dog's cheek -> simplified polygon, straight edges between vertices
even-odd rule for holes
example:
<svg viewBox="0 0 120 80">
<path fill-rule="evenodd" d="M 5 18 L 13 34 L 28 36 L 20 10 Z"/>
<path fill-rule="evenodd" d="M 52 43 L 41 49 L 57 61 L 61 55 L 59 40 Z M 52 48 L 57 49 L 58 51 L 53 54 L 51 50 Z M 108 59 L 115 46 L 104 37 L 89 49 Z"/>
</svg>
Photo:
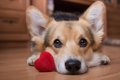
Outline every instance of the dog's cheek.
<svg viewBox="0 0 120 80">
<path fill-rule="evenodd" d="M 49 52 L 49 54 L 50 52 L 53 57 L 57 56 L 58 52 L 59 51 L 56 51 L 53 47 L 49 46 L 45 48 L 45 51 Z"/>
<path fill-rule="evenodd" d="M 55 48 L 52 44 L 51 48 L 54 52 L 55 54 L 59 54 L 62 49 L 63 48 Z"/>
<path fill-rule="evenodd" d="M 43 43 L 38 43 L 38 45 L 36 46 L 38 50 L 42 51 L 40 52 L 44 51 L 44 47 Z"/>
<path fill-rule="evenodd" d="M 41 53 L 44 49 L 44 40 L 38 37 L 34 37 L 33 39 L 32 37 L 32 41 L 34 41 L 35 45 L 35 47 L 38 51 L 39 49 Z"/>
<path fill-rule="evenodd" d="M 93 52 L 92 46 L 91 48 L 90 46 L 85 52 L 83 56 L 85 60 L 86 61 L 87 61 L 91 60 Z"/>
</svg>

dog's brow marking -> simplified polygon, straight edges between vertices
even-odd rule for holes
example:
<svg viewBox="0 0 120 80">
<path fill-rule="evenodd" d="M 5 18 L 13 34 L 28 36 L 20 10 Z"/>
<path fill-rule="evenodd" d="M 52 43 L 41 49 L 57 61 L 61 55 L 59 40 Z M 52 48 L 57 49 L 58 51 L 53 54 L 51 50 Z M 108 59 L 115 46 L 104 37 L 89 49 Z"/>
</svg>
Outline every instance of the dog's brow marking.
<svg viewBox="0 0 120 80">
<path fill-rule="evenodd" d="M 44 38 L 44 43 L 45 47 L 49 46 L 49 37 L 50 29 L 48 30 L 47 31 Z"/>
<path fill-rule="evenodd" d="M 57 27 L 56 27 L 52 30 L 52 28 L 49 28 L 46 32 L 44 39 L 44 43 L 45 47 L 51 46 L 49 44 L 49 39 L 51 34 L 49 34 L 53 32 L 52 31 L 55 31 Z"/>
</svg>

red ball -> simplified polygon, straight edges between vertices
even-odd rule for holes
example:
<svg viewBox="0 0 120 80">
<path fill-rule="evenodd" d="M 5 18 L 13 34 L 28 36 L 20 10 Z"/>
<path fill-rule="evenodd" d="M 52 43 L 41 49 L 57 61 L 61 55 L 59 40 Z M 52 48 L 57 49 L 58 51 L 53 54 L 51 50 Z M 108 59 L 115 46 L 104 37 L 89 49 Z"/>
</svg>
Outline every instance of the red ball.
<svg viewBox="0 0 120 80">
<path fill-rule="evenodd" d="M 43 52 L 39 55 L 41 56 L 35 61 L 34 65 L 37 70 L 41 72 L 48 72 L 55 71 L 55 65 L 53 57 L 49 52 Z"/>
</svg>

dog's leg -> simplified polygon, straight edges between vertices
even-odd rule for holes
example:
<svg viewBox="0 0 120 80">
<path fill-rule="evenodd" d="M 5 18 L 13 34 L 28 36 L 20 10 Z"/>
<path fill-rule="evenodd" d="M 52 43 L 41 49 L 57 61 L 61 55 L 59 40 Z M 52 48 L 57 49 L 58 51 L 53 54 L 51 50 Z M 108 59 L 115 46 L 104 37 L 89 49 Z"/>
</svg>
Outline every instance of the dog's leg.
<svg viewBox="0 0 120 80">
<path fill-rule="evenodd" d="M 38 56 L 39 53 L 32 53 L 32 54 L 29 58 L 28 56 L 27 63 L 28 65 L 33 66 L 34 66 L 34 62 L 39 58 L 39 54 Z"/>
<path fill-rule="evenodd" d="M 31 41 L 31 54 L 32 54 L 29 58 L 28 56 L 27 63 L 28 65 L 33 66 L 35 61 L 39 58 L 40 50 L 39 52 L 36 48 L 36 43 L 33 41 Z"/>
<path fill-rule="evenodd" d="M 110 58 L 107 56 L 103 54 L 98 53 L 94 53 L 92 58 L 91 61 L 88 62 L 88 67 L 92 67 L 101 65 L 105 65 L 110 63 Z"/>
</svg>

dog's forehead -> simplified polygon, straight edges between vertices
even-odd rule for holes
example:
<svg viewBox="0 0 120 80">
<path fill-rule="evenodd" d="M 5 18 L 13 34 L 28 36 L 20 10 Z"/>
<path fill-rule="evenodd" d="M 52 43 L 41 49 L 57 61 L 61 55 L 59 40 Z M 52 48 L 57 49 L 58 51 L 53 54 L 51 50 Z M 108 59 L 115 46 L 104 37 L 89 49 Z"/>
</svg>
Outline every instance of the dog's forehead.
<svg viewBox="0 0 120 80">
<path fill-rule="evenodd" d="M 57 28 L 59 28 L 56 30 L 61 31 L 65 33 L 70 33 L 68 34 L 73 33 L 79 32 L 80 33 L 84 33 L 83 29 L 79 21 L 62 21 L 57 23 L 59 23 L 59 24 Z"/>
<path fill-rule="evenodd" d="M 90 39 L 91 37 L 91 35 L 89 34 L 91 34 L 88 27 L 89 26 L 88 23 L 81 19 L 82 20 L 74 21 L 54 21 L 56 20 L 51 21 L 49 25 L 48 26 L 47 31 L 45 37 L 45 43 L 48 44 L 49 44 L 50 41 L 51 45 L 53 41 L 58 38 L 59 39 L 63 41 L 67 41 L 71 40 L 74 41 L 72 40 L 76 41 L 77 39 L 77 41 L 81 38 L 83 37 L 87 39 Z"/>
<path fill-rule="evenodd" d="M 54 35 L 54 37 L 59 37 L 63 36 L 67 38 L 67 37 L 71 37 L 74 38 L 82 36 L 86 36 L 86 33 L 88 33 L 88 28 L 87 30 L 88 26 L 85 24 L 87 23 L 83 24 L 85 22 L 81 20 L 76 20 L 74 21 L 52 21 L 50 25 L 52 35 Z"/>
</svg>

